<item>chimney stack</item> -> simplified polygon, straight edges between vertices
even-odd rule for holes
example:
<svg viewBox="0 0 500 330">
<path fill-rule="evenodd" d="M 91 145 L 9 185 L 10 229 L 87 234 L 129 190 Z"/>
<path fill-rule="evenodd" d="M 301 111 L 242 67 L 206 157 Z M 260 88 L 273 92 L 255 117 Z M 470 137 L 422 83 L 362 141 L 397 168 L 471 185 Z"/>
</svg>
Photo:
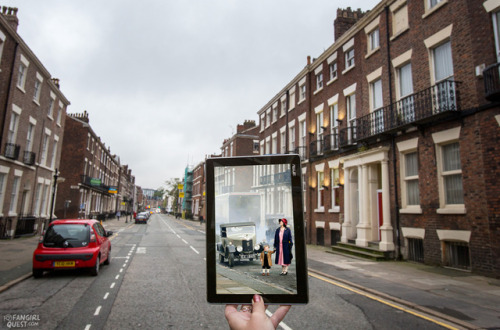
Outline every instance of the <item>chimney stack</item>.
<svg viewBox="0 0 500 330">
<path fill-rule="evenodd" d="M 19 24 L 19 21 L 17 15 L 18 8 L 2 6 L 2 11 L 1 13 L 4 17 L 9 23 L 13 29 L 17 32 L 17 28 Z"/>
<path fill-rule="evenodd" d="M 334 41 L 338 40 L 342 35 L 346 32 L 360 19 L 368 12 L 363 12 L 359 7 L 356 11 L 352 11 L 351 7 L 347 7 L 346 9 L 337 8 L 337 16 L 334 22 Z"/>
<path fill-rule="evenodd" d="M 53 82 L 57 87 L 58 88 L 60 88 L 60 80 L 57 78 L 53 78 L 51 79 Z"/>
</svg>

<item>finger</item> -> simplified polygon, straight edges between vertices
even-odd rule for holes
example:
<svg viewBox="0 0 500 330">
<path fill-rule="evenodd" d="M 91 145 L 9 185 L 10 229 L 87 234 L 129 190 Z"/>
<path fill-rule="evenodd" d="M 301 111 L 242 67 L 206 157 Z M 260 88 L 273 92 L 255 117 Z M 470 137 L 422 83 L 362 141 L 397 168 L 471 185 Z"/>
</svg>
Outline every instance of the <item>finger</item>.
<svg viewBox="0 0 500 330">
<path fill-rule="evenodd" d="M 242 305 L 240 311 L 241 312 L 247 312 L 252 313 L 252 305 L 251 305 L 245 304 L 247 305 Z"/>
<path fill-rule="evenodd" d="M 253 310 L 254 312 L 258 312 L 265 313 L 266 308 L 267 308 L 264 304 L 264 302 L 261 296 L 259 295 L 254 295 L 253 299 L 252 300 Z"/>
<path fill-rule="evenodd" d="M 281 305 L 274 313 L 270 318 L 275 328 L 277 328 L 279 324 L 284 318 L 290 309 L 292 307 L 289 305 Z"/>
<path fill-rule="evenodd" d="M 237 309 L 238 305 L 226 305 L 225 310 L 225 315 L 226 317 L 232 313 L 237 312 Z"/>
</svg>

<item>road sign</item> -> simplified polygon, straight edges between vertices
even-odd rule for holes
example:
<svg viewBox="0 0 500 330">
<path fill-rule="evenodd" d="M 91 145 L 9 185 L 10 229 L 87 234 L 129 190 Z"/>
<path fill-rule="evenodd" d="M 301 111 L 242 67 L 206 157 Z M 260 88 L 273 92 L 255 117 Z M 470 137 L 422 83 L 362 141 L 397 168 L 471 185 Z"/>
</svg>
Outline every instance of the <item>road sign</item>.
<svg viewBox="0 0 500 330">
<path fill-rule="evenodd" d="M 179 194 L 179 198 L 184 198 L 184 192 L 180 192 Z"/>
</svg>

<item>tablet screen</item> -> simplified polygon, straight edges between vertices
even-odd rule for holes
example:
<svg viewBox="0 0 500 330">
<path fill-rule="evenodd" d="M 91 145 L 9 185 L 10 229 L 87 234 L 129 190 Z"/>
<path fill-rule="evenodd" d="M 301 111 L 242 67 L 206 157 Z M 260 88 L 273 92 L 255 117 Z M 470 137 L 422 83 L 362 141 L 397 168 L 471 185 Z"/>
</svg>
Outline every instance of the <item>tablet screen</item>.
<svg viewBox="0 0 500 330">
<path fill-rule="evenodd" d="M 206 163 L 207 241 L 207 293 L 208 301 L 214 303 L 249 303 L 254 294 L 262 294 L 266 303 L 307 303 L 307 282 L 300 158 L 296 155 L 274 155 L 270 156 L 220 158 L 208 158 Z"/>
</svg>

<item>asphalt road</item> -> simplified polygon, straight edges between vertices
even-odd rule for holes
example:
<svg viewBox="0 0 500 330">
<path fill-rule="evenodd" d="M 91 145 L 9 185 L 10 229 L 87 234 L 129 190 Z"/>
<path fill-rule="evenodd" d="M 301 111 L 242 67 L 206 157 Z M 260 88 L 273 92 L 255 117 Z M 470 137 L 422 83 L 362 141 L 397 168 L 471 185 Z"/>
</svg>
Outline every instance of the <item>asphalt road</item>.
<svg viewBox="0 0 500 330">
<path fill-rule="evenodd" d="M 110 266 L 102 266 L 99 276 L 93 277 L 85 272 L 63 272 L 46 274 L 42 279 L 28 279 L 0 294 L 0 328 L 9 328 L 5 315 L 20 314 L 38 315 L 39 320 L 36 329 L 170 329 L 227 329 L 227 324 L 224 318 L 224 306 L 206 304 L 205 234 L 195 225 L 164 215 L 154 214 L 147 225 L 132 224 L 117 232 L 112 241 L 112 258 Z M 439 325 L 429 320 L 410 314 L 351 290 L 335 285 L 319 277 L 309 276 L 310 304 L 303 306 L 293 306 L 282 325 L 283 329 L 442 329 Z M 276 307 L 270 305 L 269 310 L 274 311 Z"/>
</svg>

